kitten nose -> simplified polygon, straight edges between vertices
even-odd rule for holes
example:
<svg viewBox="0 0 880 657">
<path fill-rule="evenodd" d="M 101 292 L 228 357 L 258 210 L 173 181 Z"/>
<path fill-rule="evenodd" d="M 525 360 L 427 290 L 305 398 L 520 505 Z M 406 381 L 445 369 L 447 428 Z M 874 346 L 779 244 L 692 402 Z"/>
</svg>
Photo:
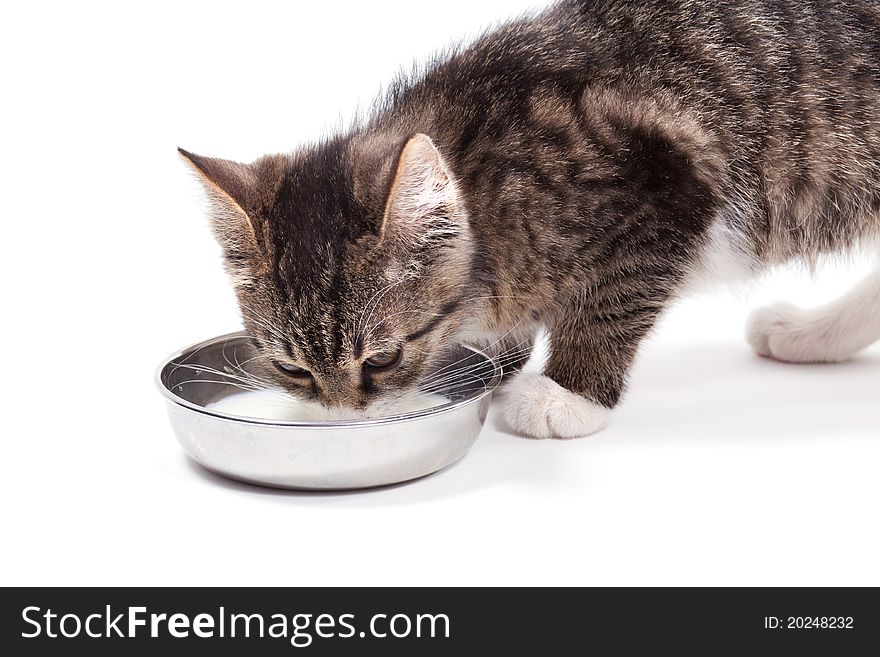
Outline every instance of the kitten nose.
<svg viewBox="0 0 880 657">
<path fill-rule="evenodd" d="M 345 409 L 362 409 L 365 405 L 357 388 L 347 377 L 330 377 L 323 379 L 321 387 L 321 400 L 324 405 L 332 409 L 340 408 Z"/>
</svg>

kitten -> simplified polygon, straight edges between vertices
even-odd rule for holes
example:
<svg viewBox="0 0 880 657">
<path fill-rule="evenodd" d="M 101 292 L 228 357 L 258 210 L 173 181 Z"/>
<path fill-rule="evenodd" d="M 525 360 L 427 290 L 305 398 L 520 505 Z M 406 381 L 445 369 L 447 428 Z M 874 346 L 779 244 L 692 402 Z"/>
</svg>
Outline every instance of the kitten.
<svg viewBox="0 0 880 657">
<path fill-rule="evenodd" d="M 181 152 L 200 174 L 213 201 L 215 233 L 222 246 L 247 327 L 274 378 L 290 392 L 331 406 L 369 412 L 417 388 L 428 364 L 452 341 L 479 338 L 500 351 L 513 371 L 526 359 L 537 327 L 548 328 L 550 351 L 542 374 L 522 374 L 507 387 L 505 417 L 514 430 L 527 436 L 565 438 L 588 435 L 603 427 L 621 396 L 637 349 L 661 313 L 690 282 L 707 274 L 748 274 L 796 258 L 809 259 L 877 238 L 880 231 L 880 5 L 874 0 L 749 0 L 733 3 L 712 0 L 566 1 L 533 16 L 511 22 L 396 84 L 366 121 L 291 155 L 269 155 L 247 165 Z M 880 273 L 839 303 L 811 312 L 781 306 L 757 312 L 748 325 L 749 340 L 760 354 L 789 362 L 845 360 L 880 337 Z"/>
</svg>

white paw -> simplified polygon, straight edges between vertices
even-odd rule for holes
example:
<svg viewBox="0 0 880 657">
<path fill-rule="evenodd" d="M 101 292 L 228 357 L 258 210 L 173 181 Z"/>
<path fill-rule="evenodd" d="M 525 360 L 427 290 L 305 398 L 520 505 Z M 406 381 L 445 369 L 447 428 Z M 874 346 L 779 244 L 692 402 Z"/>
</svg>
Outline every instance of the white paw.
<svg viewBox="0 0 880 657">
<path fill-rule="evenodd" d="M 759 355 L 785 362 L 800 363 L 838 362 L 849 358 L 852 354 L 841 343 L 834 329 L 834 322 L 826 315 L 812 311 L 805 310 L 791 304 L 782 303 L 759 309 L 752 313 L 746 325 L 746 337 L 753 350 Z"/>
<path fill-rule="evenodd" d="M 535 373 L 522 373 L 507 386 L 504 413 L 505 419 L 511 428 L 520 434 L 536 438 L 549 438 L 566 439 L 587 436 L 605 427 L 610 413 L 609 409 L 567 390 L 546 376 Z"/>
</svg>

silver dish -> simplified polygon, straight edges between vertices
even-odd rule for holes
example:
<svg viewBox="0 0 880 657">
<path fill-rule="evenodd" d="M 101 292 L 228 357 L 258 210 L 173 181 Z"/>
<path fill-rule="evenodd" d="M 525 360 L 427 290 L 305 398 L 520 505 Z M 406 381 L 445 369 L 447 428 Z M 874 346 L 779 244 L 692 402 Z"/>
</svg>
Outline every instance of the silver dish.
<svg viewBox="0 0 880 657">
<path fill-rule="evenodd" d="M 378 418 L 321 422 L 300 422 L 239 417 L 209 408 L 210 404 L 242 390 L 236 387 L 231 366 L 247 368 L 246 361 L 255 355 L 254 348 L 242 333 L 225 335 L 192 346 L 168 358 L 156 374 L 173 429 L 186 454 L 205 468 L 234 479 L 273 487 L 318 490 L 333 490 L 376 487 L 411 480 L 436 472 L 463 458 L 475 441 L 485 421 L 491 394 L 502 376 L 499 364 L 481 352 L 466 346 L 455 346 L 434 367 L 450 383 L 439 393 L 450 399 L 448 403 L 403 415 Z"/>
</svg>

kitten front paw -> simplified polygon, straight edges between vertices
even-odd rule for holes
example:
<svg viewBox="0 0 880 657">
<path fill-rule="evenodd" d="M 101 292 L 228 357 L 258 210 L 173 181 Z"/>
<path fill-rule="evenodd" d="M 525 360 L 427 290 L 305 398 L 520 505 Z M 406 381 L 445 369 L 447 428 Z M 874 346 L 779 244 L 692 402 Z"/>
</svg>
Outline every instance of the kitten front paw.
<svg viewBox="0 0 880 657">
<path fill-rule="evenodd" d="M 516 432 L 529 437 L 565 439 L 581 437 L 595 433 L 607 425 L 610 410 L 564 388 L 548 377 L 540 374 L 529 373 L 519 375 L 510 383 L 506 393 L 504 416 L 509 426 Z"/>
</svg>

